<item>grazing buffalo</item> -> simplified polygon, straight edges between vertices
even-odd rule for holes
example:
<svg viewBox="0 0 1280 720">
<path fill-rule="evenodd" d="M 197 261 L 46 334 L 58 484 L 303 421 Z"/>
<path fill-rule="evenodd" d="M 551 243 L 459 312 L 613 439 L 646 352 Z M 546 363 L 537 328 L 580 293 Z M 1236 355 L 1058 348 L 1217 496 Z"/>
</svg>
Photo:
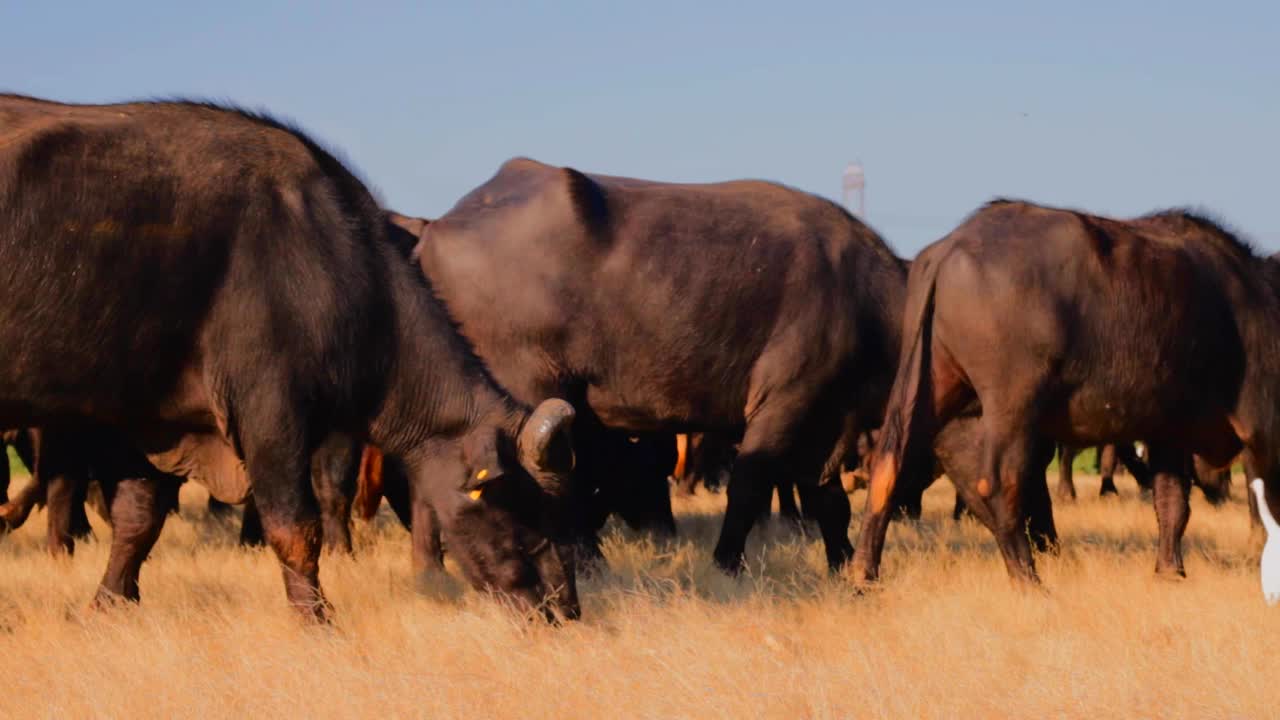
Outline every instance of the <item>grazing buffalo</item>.
<svg viewBox="0 0 1280 720">
<path fill-rule="evenodd" d="M 1037 578 L 1025 530 L 1028 484 L 1044 479 L 1040 459 L 1057 442 L 1080 445 L 1141 440 L 1148 443 L 1160 537 L 1157 572 L 1182 576 L 1181 538 L 1189 516 L 1187 476 L 1182 472 L 1186 451 L 1197 453 L 1216 466 L 1227 463 L 1243 446 L 1251 472 L 1267 480 L 1269 502 L 1280 510 L 1279 415 L 1275 403 L 1280 386 L 1280 297 L 1264 276 L 1262 262 L 1235 236 L 1203 217 L 1179 209 L 1125 221 L 1011 201 L 996 201 L 979 210 L 948 236 L 924 250 L 911 267 L 901 361 L 878 442 L 867 513 L 854 566 L 855 578 L 876 578 L 893 492 L 899 478 L 928 472 L 928 448 L 955 417 L 978 412 L 983 456 L 973 483 L 961 488 L 966 500 L 993 531 L 1011 575 L 1030 580 Z"/>
<path fill-rule="evenodd" d="M 269 543 L 281 562 L 289 602 L 309 617 L 323 618 L 327 606 L 317 577 L 322 525 L 310 473 L 313 452 L 335 433 L 370 441 L 404 461 L 415 492 L 434 507 L 453 555 L 474 586 L 506 592 L 524 604 L 577 613 L 572 563 L 551 540 L 560 534 L 558 502 L 572 459 L 567 430 L 574 412 L 567 402 L 551 399 L 531 410 L 502 392 L 388 232 L 386 216 L 358 178 L 303 133 L 262 115 L 195 102 L 71 105 L 0 95 L 0 374 L 0 427 L 44 426 L 78 418 L 119 428 L 156 468 L 202 482 L 222 500 L 241 501 L 251 490 Z M 160 505 L 164 485 L 143 478 L 121 484 L 110 503 L 114 532 L 111 565 L 124 568 L 123 596 L 136 598 L 136 574 L 165 516 L 145 509 Z"/>
<path fill-rule="evenodd" d="M 848 502 L 837 479 L 846 425 L 859 428 L 878 422 L 897 360 L 906 267 L 875 233 L 834 203 L 772 183 L 745 181 L 701 185 L 664 183 L 588 174 L 515 158 L 436 221 L 421 226 L 416 253 L 426 277 L 501 385 L 526 404 L 561 395 L 580 411 L 574 426 L 581 467 L 606 462 L 592 447 L 606 428 L 629 432 L 722 432 L 742 435 L 741 449 L 732 469 L 726 517 L 714 555 L 718 566 L 733 572 L 741 566 L 745 540 L 775 479 L 796 480 L 810 485 L 823 476 L 818 518 L 832 569 L 850 557 Z"/>
</svg>

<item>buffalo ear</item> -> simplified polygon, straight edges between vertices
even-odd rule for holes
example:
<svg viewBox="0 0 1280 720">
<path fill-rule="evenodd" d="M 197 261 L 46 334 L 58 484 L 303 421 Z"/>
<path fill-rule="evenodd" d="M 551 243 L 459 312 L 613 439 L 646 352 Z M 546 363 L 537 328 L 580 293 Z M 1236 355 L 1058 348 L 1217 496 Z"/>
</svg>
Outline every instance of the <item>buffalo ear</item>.
<svg viewBox="0 0 1280 720">
<path fill-rule="evenodd" d="M 521 463 L 533 473 L 542 487 L 550 492 L 560 492 L 561 479 L 547 476 L 566 475 L 573 470 L 574 460 L 570 428 L 576 414 L 571 404 L 559 398 L 552 398 L 542 402 L 529 416 L 520 433 L 518 443 Z"/>
<path fill-rule="evenodd" d="M 387 211 L 386 216 L 389 222 L 413 236 L 415 240 L 420 237 L 423 231 L 430 222 L 428 219 L 402 215 L 393 211 Z"/>
<path fill-rule="evenodd" d="M 416 247 L 431 220 L 403 215 L 389 210 L 385 212 L 385 226 L 388 239 L 401 253 L 405 258 L 416 257 Z"/>
<path fill-rule="evenodd" d="M 475 490 L 503 476 L 505 472 L 499 453 L 498 431 L 494 428 L 490 427 L 468 434 L 461 442 L 464 463 L 469 473 L 463 485 L 463 490 Z"/>
</svg>

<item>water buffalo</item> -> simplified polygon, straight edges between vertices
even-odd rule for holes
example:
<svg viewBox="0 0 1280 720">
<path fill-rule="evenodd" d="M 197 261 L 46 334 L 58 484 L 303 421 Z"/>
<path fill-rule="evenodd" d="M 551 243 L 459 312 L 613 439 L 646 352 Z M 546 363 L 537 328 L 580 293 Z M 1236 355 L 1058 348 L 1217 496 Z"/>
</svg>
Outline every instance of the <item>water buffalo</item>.
<svg viewBox="0 0 1280 720">
<path fill-rule="evenodd" d="M 498 387 L 431 291 L 387 234 L 388 219 L 364 185 L 332 155 L 299 131 L 264 115 L 192 101 L 76 106 L 5 94 L 0 97 L 0 305 L 0 427 L 42 426 L 76 417 L 102 422 L 122 430 L 158 469 L 199 481 L 224 500 L 242 500 L 252 490 L 268 541 L 280 559 L 288 600 L 307 617 L 324 618 L 327 605 L 317 579 L 322 527 L 310 473 L 312 452 L 335 432 L 368 441 L 403 459 L 417 495 L 430 500 L 455 558 L 474 586 L 506 592 L 523 604 L 578 614 L 572 563 L 551 540 L 560 534 L 558 496 L 571 465 L 571 405 L 551 397 L 531 411 Z M 111 503 L 114 532 L 111 566 L 123 568 L 123 596 L 136 599 L 136 573 L 164 516 L 150 512 L 163 488 L 142 479 L 121 484 Z"/>
<path fill-rule="evenodd" d="M 850 557 L 848 501 L 837 479 L 847 418 L 853 427 L 873 426 L 880 417 L 897 359 L 906 268 L 877 234 L 832 202 L 769 182 L 745 181 L 698 185 L 665 183 L 588 174 L 527 159 L 513 159 L 436 221 L 421 226 L 416 253 L 425 275 L 501 385 L 527 404 L 552 396 L 566 397 L 580 413 L 574 427 L 581 466 L 603 462 L 590 448 L 604 427 L 634 432 L 739 432 L 743 440 L 728 489 L 728 509 L 714 555 L 717 565 L 731 572 L 741 567 L 745 541 L 765 497 L 779 477 L 812 484 L 822 476 L 836 481 L 821 484 L 818 521 L 832 569 Z"/>
<path fill-rule="evenodd" d="M 976 212 L 951 234 L 925 249 L 911 267 L 901 361 L 878 441 L 866 516 L 853 569 L 856 580 L 876 578 L 893 491 L 899 478 L 927 471 L 927 452 L 936 434 L 960 413 L 980 412 L 983 460 L 965 497 L 993 531 L 1011 576 L 1037 579 L 1024 527 L 1023 496 L 1043 466 L 1036 461 L 1054 441 L 1072 444 L 1143 441 L 1148 442 L 1160 536 L 1157 572 L 1182 576 L 1181 538 L 1189 515 L 1187 476 L 1181 473 L 1186 451 L 1197 453 L 1216 466 L 1227 463 L 1243 446 L 1251 473 L 1267 479 L 1269 502 L 1280 508 L 1280 475 L 1276 457 L 1280 420 L 1274 401 L 1280 380 L 1280 298 L 1250 248 L 1219 225 L 1187 211 L 1175 210 L 1126 221 L 1013 201 L 994 201 Z"/>
</svg>

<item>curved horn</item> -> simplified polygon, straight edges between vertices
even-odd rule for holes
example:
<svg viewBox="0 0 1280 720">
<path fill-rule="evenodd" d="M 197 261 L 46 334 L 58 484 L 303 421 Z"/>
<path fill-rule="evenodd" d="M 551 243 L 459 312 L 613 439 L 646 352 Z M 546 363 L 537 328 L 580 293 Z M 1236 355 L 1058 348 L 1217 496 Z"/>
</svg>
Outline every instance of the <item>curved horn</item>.
<svg viewBox="0 0 1280 720">
<path fill-rule="evenodd" d="M 520 433 L 518 442 L 522 461 L 534 474 L 540 485 L 550 492 L 559 492 L 563 483 L 555 475 L 569 473 L 573 466 L 573 452 L 568 430 L 576 414 L 571 404 L 559 398 L 552 398 L 542 402 L 529 416 Z"/>
</svg>

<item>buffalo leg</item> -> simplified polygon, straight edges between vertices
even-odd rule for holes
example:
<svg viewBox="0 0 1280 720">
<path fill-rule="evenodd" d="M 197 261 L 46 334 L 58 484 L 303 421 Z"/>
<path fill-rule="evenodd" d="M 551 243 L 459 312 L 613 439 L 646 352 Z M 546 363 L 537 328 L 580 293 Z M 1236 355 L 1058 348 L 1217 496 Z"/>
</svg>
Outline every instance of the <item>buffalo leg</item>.
<svg viewBox="0 0 1280 720">
<path fill-rule="evenodd" d="M 773 491 L 772 477 L 776 477 L 783 469 L 776 456 L 760 451 L 748 450 L 745 441 L 743 451 L 737 460 L 727 489 L 728 501 L 719 539 L 713 554 L 717 566 L 727 573 L 736 574 L 742 569 L 746 539 L 762 506 Z"/>
<path fill-rule="evenodd" d="M 849 539 L 849 529 L 851 522 L 851 505 L 842 483 L 841 473 L 845 461 L 856 444 L 858 436 L 858 425 L 853 414 L 845 419 L 842 431 L 823 468 L 817 485 L 802 482 L 794 484 L 799 493 L 803 518 L 815 521 L 822 535 L 829 569 L 833 574 L 841 571 L 853 555 L 853 547 Z"/>
<path fill-rule="evenodd" d="M 937 435 L 934 442 L 934 450 L 956 490 L 956 502 L 952 517 L 957 520 L 962 513 L 967 513 L 994 533 L 996 529 L 995 514 L 988 498 L 978 491 L 978 478 L 983 475 L 984 448 L 981 433 L 981 422 L 978 418 L 964 417 L 951 420 Z"/>
<path fill-rule="evenodd" d="M 823 538 L 829 570 L 834 573 L 839 572 L 853 556 L 853 547 L 847 535 L 851 520 L 851 506 L 838 475 L 834 478 L 828 478 L 817 485 L 798 484 L 802 504 L 806 515 L 815 519 Z"/>
<path fill-rule="evenodd" d="M 921 518 L 923 511 L 923 494 L 932 483 L 923 483 L 919 482 L 909 483 L 899 483 L 894 496 L 894 513 L 897 518 L 916 521 Z M 919 480 L 924 480 L 925 476 L 920 476 Z"/>
<path fill-rule="evenodd" d="M 1154 482 L 1151 468 L 1138 455 L 1133 443 L 1120 443 L 1115 446 L 1116 457 L 1128 470 L 1143 493 L 1148 493 L 1152 491 Z"/>
<path fill-rule="evenodd" d="M 73 496 L 71 505 L 69 509 L 68 526 L 68 531 L 71 537 L 77 540 L 84 540 L 92 537 L 92 531 L 87 512 L 89 501 L 90 483 L 86 480 L 78 483 L 73 489 Z"/>
<path fill-rule="evenodd" d="M 1196 454 L 1192 459 L 1194 475 L 1194 482 L 1201 490 L 1207 502 L 1214 506 L 1224 504 L 1230 497 L 1230 490 L 1231 470 L 1229 466 L 1220 470 L 1213 467 Z"/>
<path fill-rule="evenodd" d="M 627 452 L 628 439 L 625 435 L 605 429 L 599 422 L 583 413 L 575 419 L 573 429 L 577 458 L 567 499 L 568 536 L 578 545 L 575 555 L 583 564 L 585 569 L 605 561 L 601 548 L 600 532 L 608 520 L 616 491 L 610 484 L 618 481 L 610 476 L 612 470 L 617 470 L 612 453 L 622 454 Z M 415 508 L 414 517 L 416 523 L 418 513 Z"/>
<path fill-rule="evenodd" d="M 76 507 L 83 518 L 83 525 L 87 526 L 87 517 L 84 517 L 84 503 L 87 497 L 87 479 L 72 470 L 66 470 L 49 478 L 46 488 L 47 530 L 47 548 L 49 553 L 55 555 L 74 553 L 76 538 Z"/>
<path fill-rule="evenodd" d="M 739 455 L 731 471 L 728 492 L 728 503 L 719 538 L 713 554 L 717 566 L 731 574 L 741 571 L 746 541 L 760 506 L 767 501 L 777 479 L 784 476 L 817 478 L 824 476 L 845 429 L 842 424 L 830 421 L 836 416 L 831 407 L 812 403 L 811 398 L 780 395 L 770 397 L 771 403 L 757 408 L 745 430 Z M 807 416 L 796 417 L 794 407 L 810 407 Z M 829 559 L 843 550 L 828 547 Z M 840 397 L 840 392 L 830 392 L 828 397 Z M 835 533 L 829 528 L 824 531 L 824 537 Z M 847 543 L 847 525 L 844 530 Z"/>
<path fill-rule="evenodd" d="M 789 480 L 780 480 L 775 484 L 779 502 L 779 517 L 785 521 L 793 528 L 800 528 L 803 524 L 802 515 L 796 499 L 797 484 Z M 766 519 L 770 511 L 770 505 L 766 503 L 764 515 Z"/>
<path fill-rule="evenodd" d="M 411 536 L 412 567 L 415 575 L 433 571 L 444 571 L 443 552 L 439 520 L 433 508 L 425 500 L 415 499 L 412 505 Z"/>
<path fill-rule="evenodd" d="M 681 495 L 690 496 L 694 494 L 696 487 L 695 477 L 690 462 L 690 435 L 682 433 L 675 436 L 677 451 L 677 462 L 672 472 L 672 476 L 676 488 Z"/>
<path fill-rule="evenodd" d="M 619 444 L 620 452 L 615 457 L 622 465 L 609 471 L 607 476 L 600 479 L 599 484 L 612 491 L 603 493 L 608 499 L 607 510 L 619 516 L 633 530 L 648 532 L 659 538 L 673 538 L 676 534 L 676 526 L 671 501 L 671 486 L 668 479 L 673 467 L 678 461 L 675 442 L 670 434 L 650 434 L 627 440 L 625 444 Z"/>
<path fill-rule="evenodd" d="M 1052 503 L 1047 483 L 1047 476 L 1044 471 L 1029 473 L 1023 497 L 1024 509 L 1027 519 L 1027 529 L 1031 542 L 1037 551 L 1055 553 L 1058 548 L 1058 537 L 1052 511 Z M 1053 443 L 1042 443 L 1049 450 L 1040 457 L 1032 459 L 1031 468 L 1045 468 L 1052 459 Z"/>
<path fill-rule="evenodd" d="M 1035 481 L 1035 473 L 1044 473 L 1043 466 L 1036 467 L 1037 443 L 1042 441 L 1028 427 L 1028 413 L 1022 408 L 1012 408 L 1007 411 L 992 407 L 986 409 L 982 421 L 984 447 L 982 470 L 976 486 L 979 495 L 987 499 L 995 522 L 994 535 L 1010 576 L 1019 581 L 1038 582 L 1027 530 L 1027 514 L 1022 498 Z M 1061 464 L 1069 465 L 1072 453 L 1063 453 Z"/>
<path fill-rule="evenodd" d="M 7 443 L 0 439 L 0 536 L 12 529 L 7 519 L 8 514 L 9 492 L 11 477 Z"/>
<path fill-rule="evenodd" d="M 327 618 L 329 605 L 323 594 L 319 579 L 319 563 L 323 532 L 319 509 L 312 486 L 311 463 L 312 453 L 303 440 L 307 435 L 285 406 L 271 406 L 283 398 L 258 397 L 247 406 L 258 412 L 247 412 L 243 430 L 245 467 L 252 482 L 252 495 L 260 517 L 265 538 L 280 562 L 288 603 L 307 619 L 324 622 Z"/>
<path fill-rule="evenodd" d="M 36 476 L 32 475 L 26 486 L 10 499 L 0 510 L 0 520 L 10 530 L 15 530 L 23 525 L 37 505 L 45 501 L 45 488 L 43 484 L 38 482 Z"/>
<path fill-rule="evenodd" d="M 312 467 L 312 484 L 321 512 L 325 548 L 333 551 L 352 553 L 350 518 L 362 456 L 363 444 L 342 435 L 333 435 L 314 453 Z"/>
<path fill-rule="evenodd" d="M 937 474 L 932 472 L 924 472 L 916 474 L 906 475 L 901 477 L 894 490 L 892 499 L 893 513 L 896 519 L 919 520 L 923 513 L 923 495 L 933 484 L 937 479 Z"/>
<path fill-rule="evenodd" d="M 738 457 L 733 465 L 727 490 L 728 501 L 720 535 L 713 553 L 715 564 L 725 572 L 736 575 L 743 567 L 746 540 L 762 508 L 768 506 L 776 481 L 785 474 L 804 473 L 806 469 L 787 461 L 797 457 L 791 444 L 796 439 L 798 423 L 784 409 L 788 403 L 780 402 L 776 407 L 761 407 L 747 425 Z M 830 447 L 836 446 L 836 426 L 823 429 L 831 431 Z M 821 467 L 812 467 L 813 476 L 817 476 Z M 831 448 L 826 448 L 821 457 L 825 460 Z"/>
<path fill-rule="evenodd" d="M 1098 448 L 1098 463 L 1101 482 L 1099 496 L 1118 495 L 1118 490 L 1115 484 L 1114 477 L 1118 462 L 1117 453 L 1117 448 L 1115 444 L 1107 444 Z"/>
<path fill-rule="evenodd" d="M 579 478 L 570 491 L 569 506 L 570 528 L 569 535 L 576 548 L 575 555 L 585 570 L 605 561 L 601 546 L 599 532 L 603 527 L 607 519 L 607 511 L 603 510 L 602 503 L 594 489 L 580 479 L 586 474 L 575 468 L 575 477 Z M 419 514 L 415 510 L 414 517 L 415 523 Z"/>
<path fill-rule="evenodd" d="M 972 515 L 995 534 L 1010 573 L 1016 578 L 1034 579 L 1034 569 L 1030 562 L 1030 541 L 1040 551 L 1053 551 L 1057 546 L 1057 538 L 1046 474 L 1047 466 L 1054 456 L 1055 444 L 1032 437 L 1017 437 L 1007 444 L 1003 455 L 994 457 L 987 452 L 982 420 L 974 418 L 957 418 L 942 429 L 935 440 L 935 450 L 957 490 L 957 505 Z M 1020 473 L 1014 482 L 1006 482 L 1011 466 Z M 1000 477 L 999 488 L 993 488 L 989 477 Z"/>
<path fill-rule="evenodd" d="M 264 532 L 260 514 L 255 500 L 251 495 L 244 504 L 239 540 L 239 544 L 244 547 L 260 547 L 266 544 Z"/>
<path fill-rule="evenodd" d="M 1190 515 L 1189 496 L 1190 482 L 1187 476 L 1183 453 L 1179 450 L 1160 445 L 1149 445 L 1151 468 L 1154 473 L 1154 502 L 1159 530 L 1159 545 L 1156 566 L 1157 575 L 1185 577 L 1182 553 L 1182 540 Z"/>
<path fill-rule="evenodd" d="M 0 504 L 5 504 L 9 502 L 9 491 L 11 479 L 10 466 L 7 443 L 0 440 Z"/>
<path fill-rule="evenodd" d="M 288 602 L 299 612 L 310 619 L 324 622 L 330 609 L 319 582 L 319 559 L 323 538 L 323 531 L 318 507 L 309 487 L 309 479 L 305 464 L 295 460 L 295 472 L 281 475 L 281 479 L 293 478 L 295 482 L 276 486 L 269 475 L 266 483 L 255 483 L 254 493 L 265 537 L 281 564 Z M 262 472 L 255 475 L 251 465 L 251 477 L 263 477 Z"/>
<path fill-rule="evenodd" d="M 382 473 L 383 496 L 401 524 L 407 529 L 412 529 L 412 494 L 408 478 L 403 463 L 393 457 L 384 457 Z"/>
<path fill-rule="evenodd" d="M 691 493 L 699 482 L 708 490 L 715 491 L 721 486 L 721 475 L 730 469 L 735 455 L 732 442 L 728 436 L 723 433 L 698 433 L 690 436 L 688 444 L 688 456 L 686 460 L 687 485 Z"/>
<path fill-rule="evenodd" d="M 1060 500 L 1074 501 L 1077 497 L 1073 476 L 1073 462 L 1080 449 L 1063 444 L 1059 444 L 1058 449 L 1059 466 L 1058 467 L 1059 479 L 1057 487 L 1057 494 Z"/>
<path fill-rule="evenodd" d="M 168 479 L 144 478 L 131 478 L 120 480 L 103 489 L 108 498 L 109 512 L 113 529 L 111 548 L 107 568 L 96 595 L 95 605 L 104 605 L 118 598 L 135 602 L 139 600 L 139 576 L 141 567 L 158 538 L 171 508 L 176 506 L 179 484 Z"/>
<path fill-rule="evenodd" d="M 1255 547 L 1259 551 L 1263 548 L 1266 538 L 1265 528 L 1263 527 L 1255 494 L 1247 488 L 1252 478 L 1267 478 L 1262 469 L 1256 460 L 1252 450 L 1246 448 L 1242 455 L 1246 484 L 1246 490 L 1245 495 L 1248 501 L 1250 525 L 1249 538 L 1250 545 Z"/>
</svg>

